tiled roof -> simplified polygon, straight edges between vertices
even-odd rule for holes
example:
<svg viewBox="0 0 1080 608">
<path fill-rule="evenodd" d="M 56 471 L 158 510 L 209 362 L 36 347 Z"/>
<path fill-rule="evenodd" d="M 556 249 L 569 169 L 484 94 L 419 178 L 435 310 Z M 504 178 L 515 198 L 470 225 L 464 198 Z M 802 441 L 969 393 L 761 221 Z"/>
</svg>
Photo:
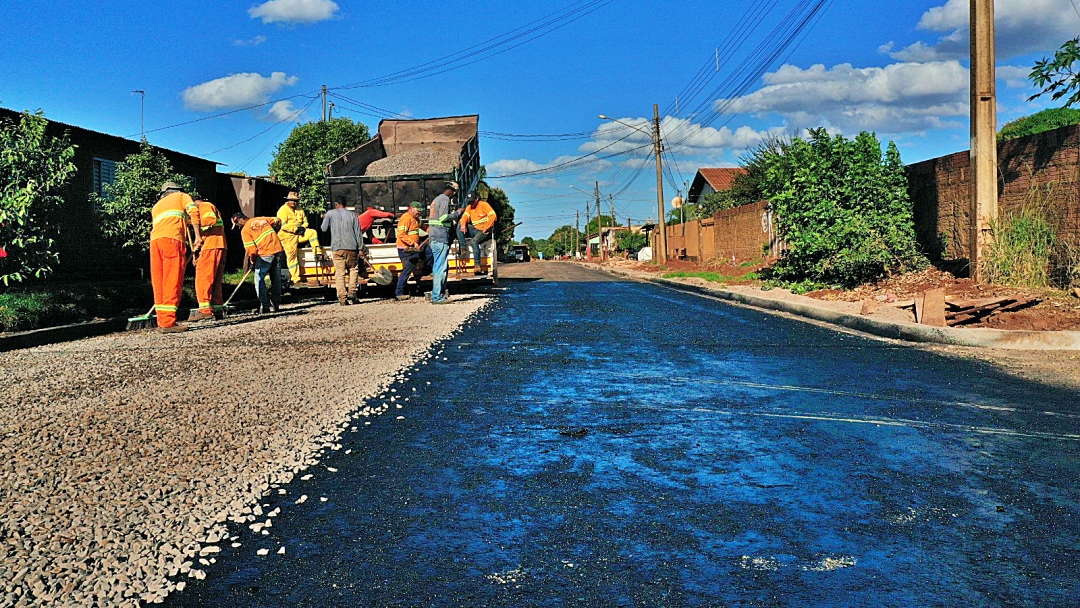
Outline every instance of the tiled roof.
<svg viewBox="0 0 1080 608">
<path fill-rule="evenodd" d="M 711 186 L 714 190 L 719 191 L 730 189 L 735 177 L 746 172 L 744 168 L 700 168 L 698 171 Z"/>
</svg>

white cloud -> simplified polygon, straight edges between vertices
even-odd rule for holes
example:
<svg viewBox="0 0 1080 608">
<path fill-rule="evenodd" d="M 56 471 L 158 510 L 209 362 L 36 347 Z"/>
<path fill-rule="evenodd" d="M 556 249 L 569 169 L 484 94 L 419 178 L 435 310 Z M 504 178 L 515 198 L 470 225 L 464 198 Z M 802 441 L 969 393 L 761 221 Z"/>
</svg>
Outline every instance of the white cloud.
<svg viewBox="0 0 1080 608">
<path fill-rule="evenodd" d="M 262 35 L 258 35 L 253 38 L 245 40 L 239 39 L 233 41 L 233 46 L 257 46 L 267 41 L 267 37 Z"/>
<path fill-rule="evenodd" d="M 997 58 L 1003 60 L 1031 53 L 1053 51 L 1064 41 L 1075 37 L 1080 26 L 1080 16 L 1070 0 L 995 0 L 995 41 Z M 936 43 L 931 45 L 920 41 L 898 51 L 888 52 L 895 59 L 905 61 L 927 61 L 968 58 L 969 52 L 969 0 L 947 0 L 944 5 L 931 8 L 922 15 L 918 25 L 919 29 L 943 34 Z"/>
<path fill-rule="evenodd" d="M 283 72 L 273 72 L 268 78 L 256 73 L 243 73 L 230 75 L 187 88 L 181 93 L 186 108 L 192 110 L 210 110 L 224 108 L 239 107 L 266 102 L 268 95 L 298 82 L 297 76 L 288 76 Z"/>
<path fill-rule="evenodd" d="M 690 120 L 668 116 L 661 120 L 661 129 L 663 137 L 670 141 L 679 141 L 679 153 L 711 152 L 715 153 L 725 150 L 742 150 L 759 143 L 769 132 L 757 131 L 746 125 L 733 130 L 725 126 L 718 129 L 711 127 L 705 127 Z M 630 150 L 652 144 L 653 121 L 646 118 L 620 118 L 621 123 L 625 123 L 631 127 L 613 121 L 602 124 L 593 135 L 592 139 L 578 148 L 584 153 L 597 152 L 602 156 Z"/>
<path fill-rule="evenodd" d="M 1003 80 L 1008 88 L 1026 88 L 1031 86 L 1028 76 L 1032 68 L 1019 66 L 996 66 L 996 75 L 999 80 Z"/>
<path fill-rule="evenodd" d="M 284 100 L 273 103 L 268 112 L 261 119 L 267 121 L 280 122 L 297 119 L 302 111 L 294 106 L 290 100 Z"/>
<path fill-rule="evenodd" d="M 968 115 L 968 69 L 956 61 L 923 63 L 899 63 L 880 68 L 855 68 L 846 63 L 829 68 L 819 64 L 806 69 L 786 64 L 766 78 L 767 85 L 751 94 L 734 100 L 718 100 L 718 106 L 740 108 L 744 112 L 764 114 L 777 112 L 794 128 L 824 126 L 843 132 L 873 130 L 883 133 L 923 132 L 929 129 L 951 126 L 947 119 Z"/>
<path fill-rule="evenodd" d="M 490 175 L 498 175 L 513 174 L 531 171 L 535 171 L 545 167 L 544 165 L 528 159 L 503 159 L 487 165 L 486 166 Z"/>
<path fill-rule="evenodd" d="M 269 0 L 269 1 L 249 9 L 248 12 L 251 18 L 261 18 L 263 23 L 300 23 L 307 24 L 319 22 L 333 18 L 339 7 L 336 3 L 330 0 Z"/>
</svg>

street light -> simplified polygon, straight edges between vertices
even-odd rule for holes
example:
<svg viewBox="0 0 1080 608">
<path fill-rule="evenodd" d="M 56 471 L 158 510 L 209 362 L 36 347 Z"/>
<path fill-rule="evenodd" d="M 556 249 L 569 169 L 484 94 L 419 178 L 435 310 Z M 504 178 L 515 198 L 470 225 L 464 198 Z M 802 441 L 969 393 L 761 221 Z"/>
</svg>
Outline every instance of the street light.
<svg viewBox="0 0 1080 608">
<path fill-rule="evenodd" d="M 658 242 L 658 251 L 654 252 L 654 259 L 658 260 L 660 264 L 665 264 L 667 259 L 667 242 L 664 206 L 664 201 L 662 173 L 662 159 L 661 155 L 662 149 L 658 104 L 654 104 L 654 122 L 652 134 L 638 127 L 602 114 L 598 115 L 600 119 L 613 121 L 650 136 L 653 142 L 654 154 L 656 158 L 657 178 L 657 195 L 658 217 L 657 224 L 659 229 Z"/>
</svg>

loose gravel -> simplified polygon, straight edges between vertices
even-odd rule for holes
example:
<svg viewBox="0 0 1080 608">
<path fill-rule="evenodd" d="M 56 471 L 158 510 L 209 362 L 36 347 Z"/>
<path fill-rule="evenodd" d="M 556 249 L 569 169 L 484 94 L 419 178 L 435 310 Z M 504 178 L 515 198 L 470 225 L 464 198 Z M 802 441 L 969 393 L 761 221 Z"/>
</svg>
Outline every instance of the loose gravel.
<svg viewBox="0 0 1080 608">
<path fill-rule="evenodd" d="M 221 544 L 237 541 L 225 525 L 271 527 L 273 514 L 264 514 L 257 501 L 315 464 L 357 416 L 379 415 L 385 409 L 362 404 L 405 376 L 404 368 L 429 356 L 432 343 L 448 337 L 491 299 L 475 297 L 435 308 L 422 301 L 371 301 L 352 307 L 316 306 L 254 321 L 199 325 L 184 334 L 164 335 L 150 331 L 114 335 L 6 354 L 0 368 L 7 381 L 0 403 L 0 606 L 131 606 L 162 601 L 168 593 L 184 588 L 186 578 L 203 579 Z"/>
<path fill-rule="evenodd" d="M 365 171 L 365 176 L 386 177 L 391 176 L 421 174 L 438 174 L 451 172 L 459 163 L 459 152 L 435 148 L 425 148 L 406 152 L 381 159 L 370 164 Z"/>
</svg>

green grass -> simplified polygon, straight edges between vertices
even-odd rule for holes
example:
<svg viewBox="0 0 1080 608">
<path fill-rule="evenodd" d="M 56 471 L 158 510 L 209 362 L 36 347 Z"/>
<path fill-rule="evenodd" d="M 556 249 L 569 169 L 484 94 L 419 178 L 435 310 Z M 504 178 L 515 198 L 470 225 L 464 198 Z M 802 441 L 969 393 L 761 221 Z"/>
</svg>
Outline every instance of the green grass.
<svg viewBox="0 0 1080 608">
<path fill-rule="evenodd" d="M 667 279 L 674 278 L 699 278 L 711 282 L 724 283 L 759 280 L 759 276 L 752 272 L 742 276 L 726 275 L 710 271 L 676 271 L 663 274 L 662 276 Z"/>
<path fill-rule="evenodd" d="M 131 309 L 148 308 L 152 302 L 152 292 L 149 285 L 138 281 L 113 281 L 93 283 L 60 283 L 53 285 L 38 285 L 10 290 L 0 295 L 0 331 L 20 331 L 118 316 Z"/>
<path fill-rule="evenodd" d="M 1025 288 L 1042 288 L 1051 286 L 1051 266 L 1055 251 L 1059 246 L 1055 228 L 1046 211 L 1033 205 L 1021 208 L 992 223 L 995 238 L 986 250 L 982 269 L 986 280 L 990 283 Z"/>
</svg>

